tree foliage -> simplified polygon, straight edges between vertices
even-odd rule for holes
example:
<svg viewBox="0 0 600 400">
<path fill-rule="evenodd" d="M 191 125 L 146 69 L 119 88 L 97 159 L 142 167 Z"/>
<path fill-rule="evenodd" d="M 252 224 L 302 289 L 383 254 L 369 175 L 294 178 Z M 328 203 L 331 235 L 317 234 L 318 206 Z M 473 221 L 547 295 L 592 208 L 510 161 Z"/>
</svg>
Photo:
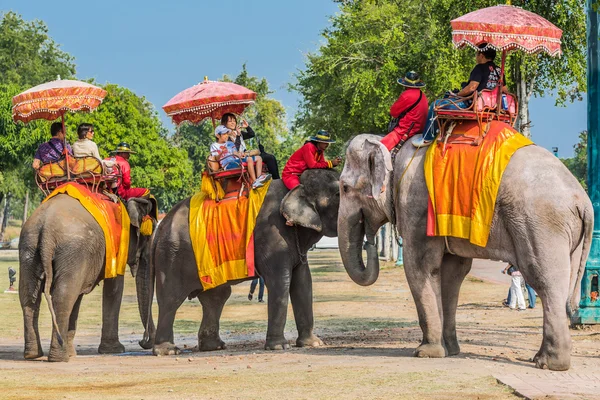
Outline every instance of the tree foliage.
<svg viewBox="0 0 600 400">
<path fill-rule="evenodd" d="M 34 86 L 44 82 L 54 80 L 59 74 L 63 79 L 72 78 L 75 74 L 74 58 L 60 48 L 48 34 L 48 27 L 41 21 L 24 21 L 20 15 L 13 12 L 8 12 L 0 15 L 0 83 L 7 83 L 14 84 L 24 87 Z"/>
<path fill-rule="evenodd" d="M 123 141 L 128 142 L 136 153 L 129 159 L 132 169 L 132 186 L 149 188 L 159 201 L 159 205 L 162 210 L 167 210 L 194 190 L 189 183 L 192 178 L 192 165 L 183 149 L 174 144 L 160 120 L 156 111 L 151 103 L 127 89 L 115 84 L 108 84 L 103 86 L 108 93 L 103 102 L 92 114 L 80 113 L 68 115 L 66 121 L 68 139 L 72 142 L 77 139 L 76 128 L 80 123 L 87 122 L 94 125 L 95 136 L 94 140 L 98 145 L 101 156 L 106 157 Z"/>
<path fill-rule="evenodd" d="M 561 160 L 565 165 L 573 174 L 587 191 L 587 131 L 582 131 L 579 135 L 579 142 L 573 146 L 575 154 L 573 158 L 561 159 Z"/>
<path fill-rule="evenodd" d="M 295 125 L 302 131 L 309 132 L 319 129 L 328 129 L 339 139 L 346 139 L 360 132 L 384 133 L 389 117 L 389 108 L 402 89 L 395 81 L 409 70 L 417 70 L 427 84 L 426 92 L 430 100 L 466 81 L 475 62 L 472 51 L 458 51 L 452 46 L 450 21 L 468 12 L 500 3 L 492 0 L 457 1 L 453 0 L 433 0 L 425 2 L 418 0 L 338 0 L 340 12 L 331 18 L 331 26 L 322 32 L 324 43 L 316 53 L 308 54 L 305 69 L 298 72 L 292 88 L 301 94 L 302 98 Z M 543 94 L 554 89 L 561 100 L 577 96 L 585 87 L 585 16 L 582 4 L 577 0 L 514 0 L 513 4 L 540 14 L 563 29 L 563 57 L 558 59 L 545 56 L 524 56 L 519 54 L 509 57 L 507 72 L 510 86 L 513 91 L 520 87 L 520 102 L 524 107 L 524 123 L 528 118 L 527 101 L 532 94 Z"/>
</svg>

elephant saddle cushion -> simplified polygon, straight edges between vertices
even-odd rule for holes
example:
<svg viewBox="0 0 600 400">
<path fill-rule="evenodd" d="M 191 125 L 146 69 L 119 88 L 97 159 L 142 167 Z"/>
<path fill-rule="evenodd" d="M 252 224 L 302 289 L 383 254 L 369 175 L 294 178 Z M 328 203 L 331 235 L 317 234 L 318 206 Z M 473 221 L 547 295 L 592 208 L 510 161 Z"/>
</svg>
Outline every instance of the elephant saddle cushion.
<svg viewBox="0 0 600 400">
<path fill-rule="evenodd" d="M 478 145 L 470 145 L 479 137 L 480 127 L 477 121 L 467 121 L 457 125 L 445 143 L 439 142 L 432 144 L 426 154 L 424 166 L 425 177 L 429 195 L 427 225 L 427 236 L 448 236 L 467 239 L 473 244 L 483 247 L 487 245 L 496 199 L 502 176 L 513 154 L 520 148 L 534 143 L 507 124 L 499 121 L 491 121 L 483 141 Z"/>
<path fill-rule="evenodd" d="M 64 194 L 78 200 L 81 204 L 94 218 L 101 228 L 104 234 L 106 254 L 105 261 L 105 274 L 104 278 L 114 278 L 118 275 L 124 275 L 127 261 L 128 253 L 130 226 L 130 220 L 125 205 L 120 201 L 116 203 L 106 196 L 100 193 L 90 191 L 86 186 L 73 182 L 68 182 L 56 188 L 43 202 L 45 202 L 58 195 Z"/>
<path fill-rule="evenodd" d="M 217 202 L 206 192 L 202 191 L 191 198 L 189 218 L 190 236 L 198 271 L 199 278 L 204 290 L 212 289 L 229 281 L 251 278 L 255 276 L 254 253 L 254 229 L 257 217 L 271 182 L 267 181 L 264 186 L 250 191 L 247 197 L 243 196 L 227 198 Z"/>
</svg>

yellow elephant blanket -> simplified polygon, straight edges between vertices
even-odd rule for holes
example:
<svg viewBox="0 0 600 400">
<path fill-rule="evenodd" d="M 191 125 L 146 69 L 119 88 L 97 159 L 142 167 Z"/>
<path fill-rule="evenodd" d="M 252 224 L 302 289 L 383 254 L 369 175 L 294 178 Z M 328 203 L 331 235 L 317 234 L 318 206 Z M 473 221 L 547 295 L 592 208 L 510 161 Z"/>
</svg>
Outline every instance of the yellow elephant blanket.
<svg viewBox="0 0 600 400">
<path fill-rule="evenodd" d="M 114 278 L 119 275 L 124 275 L 126 267 L 128 252 L 130 228 L 130 220 L 127 210 L 122 202 L 115 203 L 105 196 L 99 193 L 92 192 L 83 185 L 73 182 L 69 182 L 58 187 L 47 197 L 42 201 L 45 202 L 59 194 L 65 194 L 78 200 L 82 205 L 93 217 L 100 226 L 104 234 L 106 252 L 105 271 L 105 278 Z"/>
<path fill-rule="evenodd" d="M 250 191 L 248 197 L 243 196 L 223 199 L 219 203 L 210 198 L 210 194 L 203 190 L 190 199 L 189 227 L 191 240 L 198 271 L 199 278 L 204 290 L 212 289 L 229 281 L 237 280 L 255 276 L 254 253 L 254 229 L 257 217 L 263 203 L 271 181 L 267 181 L 264 186 Z"/>
<path fill-rule="evenodd" d="M 473 244 L 483 247 L 487 245 L 496 199 L 502 176 L 513 154 L 520 148 L 534 143 L 515 130 L 510 125 L 497 121 L 491 121 L 487 134 L 479 146 L 469 145 L 469 139 L 476 139 L 479 135 L 479 127 L 476 121 L 469 121 L 457 125 L 446 143 L 434 143 L 427 151 L 424 166 L 426 183 L 429 193 L 427 228 L 427 236 L 449 236 L 467 239 Z"/>
</svg>

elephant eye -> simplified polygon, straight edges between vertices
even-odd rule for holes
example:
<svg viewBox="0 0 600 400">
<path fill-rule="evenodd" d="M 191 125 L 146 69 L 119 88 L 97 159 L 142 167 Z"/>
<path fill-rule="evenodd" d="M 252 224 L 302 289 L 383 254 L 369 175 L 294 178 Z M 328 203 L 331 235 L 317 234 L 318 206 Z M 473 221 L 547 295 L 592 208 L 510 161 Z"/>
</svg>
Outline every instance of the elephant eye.
<svg viewBox="0 0 600 400">
<path fill-rule="evenodd" d="M 343 190 L 344 193 L 348 193 L 349 189 L 349 187 L 345 182 L 342 186 Z"/>
</svg>

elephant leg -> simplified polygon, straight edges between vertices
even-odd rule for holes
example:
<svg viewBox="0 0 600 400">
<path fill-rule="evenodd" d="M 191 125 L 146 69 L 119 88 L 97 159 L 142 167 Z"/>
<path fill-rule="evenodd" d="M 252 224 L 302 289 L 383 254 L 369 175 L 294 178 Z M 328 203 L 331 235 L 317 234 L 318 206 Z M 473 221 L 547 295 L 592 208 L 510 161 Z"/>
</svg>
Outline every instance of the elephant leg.
<svg viewBox="0 0 600 400">
<path fill-rule="evenodd" d="M 198 297 L 201 303 L 203 312 L 202 320 L 198 334 L 198 351 L 209 351 L 225 349 L 226 345 L 221 339 L 219 335 L 219 322 L 224 305 L 231 295 L 231 286 L 227 285 L 223 285 L 206 292 L 202 292 Z"/>
<path fill-rule="evenodd" d="M 408 283 L 416 305 L 419 321 L 423 334 L 422 344 L 415 351 L 415 357 L 430 357 L 437 358 L 446 356 L 443 340 L 442 323 L 443 317 L 442 310 L 440 269 L 444 251 L 443 240 L 422 238 L 422 240 L 405 240 L 404 268 Z M 423 242 L 428 243 L 423 246 Z"/>
<path fill-rule="evenodd" d="M 173 326 L 177 310 L 191 291 L 185 288 L 177 287 L 173 288 L 166 285 L 162 286 L 160 282 L 157 283 L 158 319 L 153 349 L 153 354 L 158 356 L 167 355 L 173 355 L 180 354 L 180 349 L 174 345 L 174 339 Z M 169 293 L 166 292 L 168 288 Z"/>
<path fill-rule="evenodd" d="M 78 316 L 83 295 L 80 295 L 73 307 L 69 321 L 69 324 L 67 340 L 67 351 L 70 358 L 77 355 L 74 344 L 74 339 L 76 332 Z"/>
<path fill-rule="evenodd" d="M 441 271 L 442 287 L 443 326 L 443 333 L 444 343 L 449 356 L 459 354 L 460 348 L 456 333 L 456 313 L 460 288 L 466 276 L 471 268 L 472 262 L 472 258 L 465 258 L 445 253 L 442 263 Z"/>
<path fill-rule="evenodd" d="M 540 268 L 533 264 L 526 265 L 520 269 L 526 280 L 534 289 L 542 300 L 543 310 L 543 338 L 541 346 L 534 358 L 537 368 L 561 371 L 570 369 L 571 347 L 571 336 L 569 330 L 569 324 L 566 307 L 569 292 L 570 262 L 564 259 L 555 252 L 550 251 L 551 254 L 539 258 L 540 264 L 546 267 Z"/>
<path fill-rule="evenodd" d="M 268 324 L 267 335 L 265 345 L 265 350 L 282 350 L 289 349 L 289 344 L 284 335 L 284 330 L 287 318 L 288 303 L 290 288 L 290 269 L 283 265 L 276 271 L 270 270 L 264 275 L 265 282 L 268 292 Z"/>
<path fill-rule="evenodd" d="M 50 349 L 48 356 L 48 361 L 53 362 L 65 362 L 69 361 L 68 342 L 68 336 L 71 316 L 74 307 L 80 297 L 78 293 L 72 290 L 73 282 L 69 282 L 69 286 L 61 282 L 55 284 L 55 288 L 51 293 L 53 306 L 56 317 L 57 326 L 63 341 L 62 345 L 59 343 L 56 329 L 53 327 Z"/>
<path fill-rule="evenodd" d="M 118 333 L 118 322 L 123 293 L 124 281 L 124 276 L 118 276 L 115 278 L 105 279 L 103 285 L 102 314 L 102 335 L 100 344 L 97 351 L 102 354 L 124 353 L 125 347 L 120 343 Z"/>
<path fill-rule="evenodd" d="M 294 316 L 298 332 L 298 338 L 295 344 L 299 347 L 315 347 L 322 346 L 323 342 L 313 333 L 314 324 L 313 309 L 312 284 L 312 280 L 309 268 L 308 263 L 303 263 L 295 268 L 292 272 L 292 277 L 290 287 L 290 296 L 292 304 Z"/>
<path fill-rule="evenodd" d="M 24 323 L 24 340 L 25 338 L 24 355 L 24 359 L 35 359 L 43 356 L 43 352 L 40 339 L 38 324 L 42 294 L 43 280 L 37 280 L 29 285 L 20 284 L 19 292 L 20 300 L 22 307 Z"/>
</svg>

